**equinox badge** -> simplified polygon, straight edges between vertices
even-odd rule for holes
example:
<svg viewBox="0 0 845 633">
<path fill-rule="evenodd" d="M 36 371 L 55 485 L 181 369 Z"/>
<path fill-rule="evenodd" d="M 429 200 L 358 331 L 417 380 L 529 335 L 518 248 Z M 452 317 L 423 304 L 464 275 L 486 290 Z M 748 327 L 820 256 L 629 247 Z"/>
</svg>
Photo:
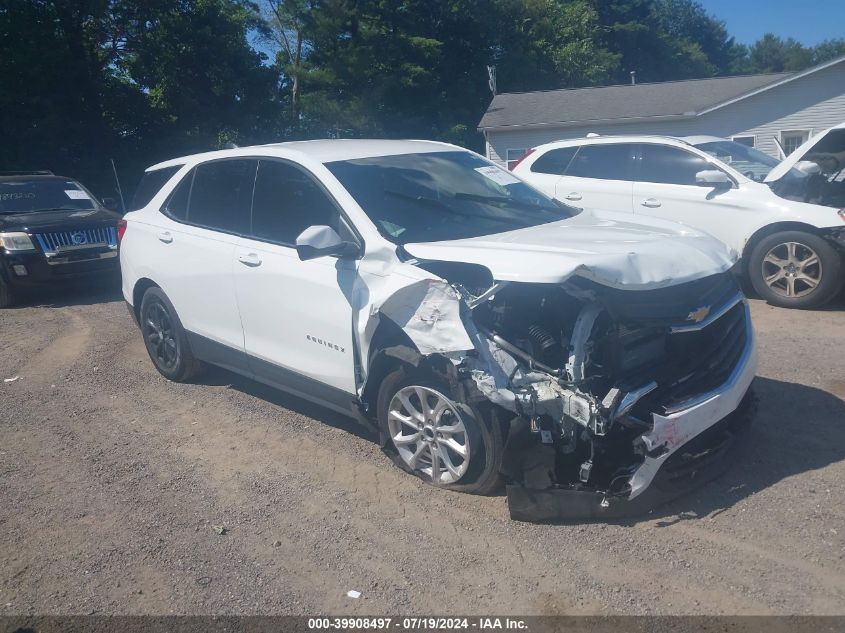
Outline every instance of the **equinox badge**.
<svg viewBox="0 0 845 633">
<path fill-rule="evenodd" d="M 345 347 L 340 346 L 338 345 L 316 337 L 311 335 L 306 335 L 307 340 L 328 347 L 329 349 L 333 349 L 342 353 L 345 353 Z"/>
</svg>

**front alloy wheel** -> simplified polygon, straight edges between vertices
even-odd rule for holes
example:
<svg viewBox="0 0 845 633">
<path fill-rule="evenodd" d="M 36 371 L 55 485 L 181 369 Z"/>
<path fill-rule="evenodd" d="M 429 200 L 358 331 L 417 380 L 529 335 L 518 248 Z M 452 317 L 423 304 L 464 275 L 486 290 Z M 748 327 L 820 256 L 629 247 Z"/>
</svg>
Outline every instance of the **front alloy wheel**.
<svg viewBox="0 0 845 633">
<path fill-rule="evenodd" d="M 436 486 L 457 483 L 467 472 L 471 456 L 471 448 L 468 434 L 460 413 L 454 402 L 438 391 L 424 386 L 410 385 L 399 390 L 390 401 L 387 420 L 391 440 L 399 455 L 410 470 L 424 473 Z"/>
<path fill-rule="evenodd" d="M 842 267 L 842 258 L 833 245 L 821 236 L 805 231 L 783 231 L 766 236 L 754 245 L 749 255 L 747 270 L 754 289 L 762 298 L 774 305 L 791 308 L 811 308 L 820 306 L 836 296 L 843 284 Z"/>
<path fill-rule="evenodd" d="M 791 241 L 779 244 L 770 249 L 763 259 L 762 266 L 762 272 L 764 280 L 774 293 L 789 298 L 796 298 L 805 296 L 813 292 L 822 281 L 823 267 L 820 257 L 813 249 L 806 245 L 798 242 Z"/>
</svg>

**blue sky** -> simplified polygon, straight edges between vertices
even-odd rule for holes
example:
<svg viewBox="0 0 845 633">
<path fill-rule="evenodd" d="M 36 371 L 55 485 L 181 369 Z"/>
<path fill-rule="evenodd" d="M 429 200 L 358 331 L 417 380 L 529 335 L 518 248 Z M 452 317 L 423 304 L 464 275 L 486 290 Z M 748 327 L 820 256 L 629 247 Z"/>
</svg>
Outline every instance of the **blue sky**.
<svg viewBox="0 0 845 633">
<path fill-rule="evenodd" d="M 739 43 L 750 44 L 769 31 L 783 38 L 791 37 L 806 45 L 813 45 L 825 39 L 845 37 L 845 0 L 698 0 L 713 15 L 726 23 L 728 31 Z"/>
</svg>

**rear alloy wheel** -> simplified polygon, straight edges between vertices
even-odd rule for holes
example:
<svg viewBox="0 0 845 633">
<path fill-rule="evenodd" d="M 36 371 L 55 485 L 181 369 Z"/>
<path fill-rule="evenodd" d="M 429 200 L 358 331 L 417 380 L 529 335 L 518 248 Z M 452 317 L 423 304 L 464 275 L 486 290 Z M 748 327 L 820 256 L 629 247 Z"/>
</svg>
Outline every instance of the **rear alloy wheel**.
<svg viewBox="0 0 845 633">
<path fill-rule="evenodd" d="M 834 297 L 842 287 L 841 268 L 841 257 L 829 243 L 819 236 L 798 231 L 790 231 L 771 235 L 760 241 L 752 251 L 749 263 L 749 274 L 755 290 L 760 296 L 773 305 L 795 308 L 808 308 L 820 306 Z"/>
<path fill-rule="evenodd" d="M 381 384 L 378 399 L 378 422 L 385 441 L 385 450 L 402 469 L 412 473 L 431 485 L 476 494 L 490 494 L 500 487 L 502 479 L 500 473 L 504 444 L 501 424 L 494 410 L 482 411 L 463 402 L 454 394 L 442 377 L 430 371 L 399 368 L 386 376 Z"/>
<path fill-rule="evenodd" d="M 173 370 L 179 358 L 178 349 L 174 327 L 169 314 L 160 302 L 154 302 L 149 306 L 143 322 L 144 334 L 148 349 L 156 364 L 166 370 Z"/>
<path fill-rule="evenodd" d="M 168 379 L 177 382 L 185 382 L 196 376 L 203 367 L 202 363 L 194 358 L 189 345 L 185 331 L 180 322 L 175 310 L 166 295 L 158 287 L 151 287 L 145 292 L 141 304 L 139 319 L 146 349 L 157 370 Z"/>
</svg>

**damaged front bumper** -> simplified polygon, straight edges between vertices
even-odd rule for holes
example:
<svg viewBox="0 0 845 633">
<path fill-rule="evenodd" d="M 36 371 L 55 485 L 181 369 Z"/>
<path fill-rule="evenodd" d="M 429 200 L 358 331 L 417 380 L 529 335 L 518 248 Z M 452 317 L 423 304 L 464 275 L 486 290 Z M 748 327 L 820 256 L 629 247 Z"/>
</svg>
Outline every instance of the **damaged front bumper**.
<svg viewBox="0 0 845 633">
<path fill-rule="evenodd" d="M 749 422 L 754 402 L 750 387 L 756 373 L 757 355 L 748 306 L 744 305 L 747 334 L 741 356 L 727 380 L 717 388 L 676 405 L 664 415 L 653 413 L 651 430 L 640 437 L 646 450 L 643 462 L 633 471 L 623 494 L 610 494 L 604 491 L 575 486 L 538 489 L 525 485 L 511 485 L 507 487 L 508 504 L 512 519 L 528 521 L 579 521 L 617 518 L 641 515 L 721 474 L 729 462 L 728 457 L 737 445 L 736 440 Z"/>
<path fill-rule="evenodd" d="M 843 252 L 845 252 L 845 227 L 840 228 L 830 229 L 825 230 L 822 234 Z M 839 213 L 845 221 L 845 209 Z"/>
</svg>

